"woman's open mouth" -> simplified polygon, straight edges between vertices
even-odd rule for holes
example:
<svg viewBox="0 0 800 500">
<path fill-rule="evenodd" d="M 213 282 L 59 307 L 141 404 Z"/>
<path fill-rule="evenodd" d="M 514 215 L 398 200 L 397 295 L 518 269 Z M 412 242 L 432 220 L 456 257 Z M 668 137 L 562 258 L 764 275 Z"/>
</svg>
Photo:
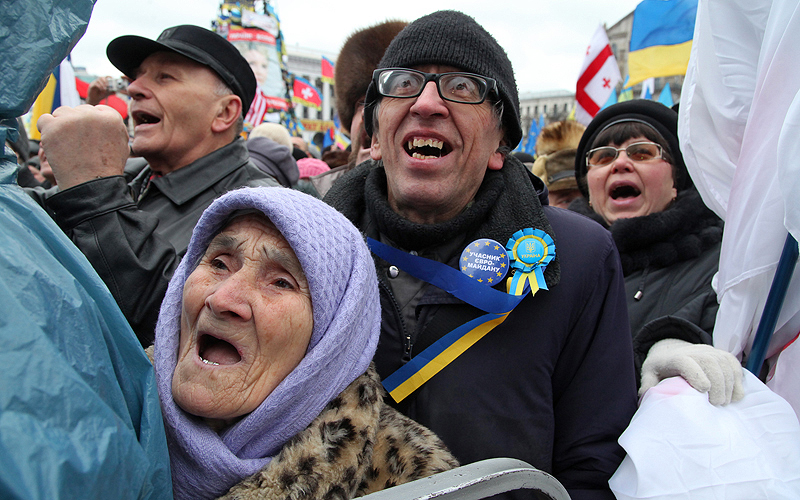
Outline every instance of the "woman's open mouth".
<svg viewBox="0 0 800 500">
<path fill-rule="evenodd" d="M 198 355 L 203 363 L 214 366 L 225 365 L 232 365 L 240 362 L 242 358 L 235 346 L 226 341 L 207 334 L 201 334 L 198 340 Z"/>
<path fill-rule="evenodd" d="M 633 185 L 629 184 L 621 184 L 611 188 L 609 193 L 609 197 L 614 200 L 617 200 L 630 198 L 634 198 L 640 195 L 641 191 Z"/>
</svg>

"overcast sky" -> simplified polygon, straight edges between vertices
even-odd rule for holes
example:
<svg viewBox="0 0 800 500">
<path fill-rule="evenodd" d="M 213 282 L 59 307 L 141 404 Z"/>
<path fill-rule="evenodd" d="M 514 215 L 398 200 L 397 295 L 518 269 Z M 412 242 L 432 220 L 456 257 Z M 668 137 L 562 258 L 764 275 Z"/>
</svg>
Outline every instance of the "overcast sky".
<svg viewBox="0 0 800 500">
<path fill-rule="evenodd" d="M 610 27 L 634 9 L 640 0 L 514 0 L 510 1 L 472 0 L 404 0 L 400 2 L 368 2 L 364 0 L 321 1 L 313 0 L 271 0 L 279 17 L 286 44 L 336 53 L 348 35 L 361 28 L 389 19 L 410 21 L 438 9 L 456 9 L 471 15 L 491 33 L 505 49 L 514 67 L 520 92 L 559 90 L 573 91 L 587 46 L 598 25 L 604 23 Z M 180 24 L 194 24 L 209 28 L 218 11 L 220 0 L 97 0 L 87 31 L 72 52 L 73 65 L 86 67 L 90 74 L 119 76 L 120 72 L 107 61 L 105 49 L 110 40 L 120 35 L 132 34 L 155 38 L 164 28 Z"/>
</svg>

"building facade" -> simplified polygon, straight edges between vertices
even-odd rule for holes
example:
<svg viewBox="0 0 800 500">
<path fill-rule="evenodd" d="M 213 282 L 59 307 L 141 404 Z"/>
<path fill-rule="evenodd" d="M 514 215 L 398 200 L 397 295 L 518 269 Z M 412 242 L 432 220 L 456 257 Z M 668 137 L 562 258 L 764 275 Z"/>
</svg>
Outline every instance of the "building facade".
<svg viewBox="0 0 800 500">
<path fill-rule="evenodd" d="M 323 56 L 335 62 L 338 54 L 286 45 L 285 65 L 290 74 L 296 75 L 306 79 L 319 91 L 322 103 L 320 110 L 295 103 L 294 108 L 295 115 L 301 122 L 306 130 L 306 140 L 311 140 L 316 133 L 324 132 L 333 126 L 333 117 L 335 113 L 334 94 L 333 85 L 322 81 L 321 65 Z"/>
</svg>

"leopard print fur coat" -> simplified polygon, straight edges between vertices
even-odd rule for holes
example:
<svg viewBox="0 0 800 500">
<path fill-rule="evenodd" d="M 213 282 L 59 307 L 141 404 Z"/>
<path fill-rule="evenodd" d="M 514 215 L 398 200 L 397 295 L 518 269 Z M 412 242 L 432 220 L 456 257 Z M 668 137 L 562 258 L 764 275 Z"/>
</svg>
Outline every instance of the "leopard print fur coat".
<svg viewBox="0 0 800 500">
<path fill-rule="evenodd" d="M 426 428 L 401 414 L 383 402 L 384 390 L 372 365 L 366 372 L 347 387 L 338 397 L 331 401 L 317 418 L 303 431 L 292 438 L 266 467 L 232 487 L 222 498 L 228 500 L 284 499 L 289 500 L 336 500 L 353 498 L 454 468 L 459 464 L 438 437 Z"/>
</svg>

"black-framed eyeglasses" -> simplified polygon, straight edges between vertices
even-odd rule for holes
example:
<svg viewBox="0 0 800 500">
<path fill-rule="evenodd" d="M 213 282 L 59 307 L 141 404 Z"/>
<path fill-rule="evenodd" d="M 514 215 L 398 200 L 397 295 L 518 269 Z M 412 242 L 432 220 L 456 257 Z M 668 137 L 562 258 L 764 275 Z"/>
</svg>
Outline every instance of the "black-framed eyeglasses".
<svg viewBox="0 0 800 500">
<path fill-rule="evenodd" d="M 413 98 L 419 96 L 428 82 L 435 81 L 440 98 L 445 100 L 458 103 L 479 104 L 485 100 L 490 91 L 496 91 L 496 83 L 494 79 L 476 74 L 464 72 L 428 73 L 406 68 L 386 68 L 373 71 L 373 81 L 379 94 L 386 97 L 401 98 Z"/>
<path fill-rule="evenodd" d="M 590 167 L 601 167 L 609 165 L 617 159 L 621 151 L 625 151 L 628 158 L 636 162 L 646 162 L 663 158 L 663 153 L 661 145 L 650 142 L 638 142 L 629 145 L 625 148 L 615 148 L 611 146 L 598 147 L 591 150 L 586 154 L 586 165 Z"/>
</svg>

